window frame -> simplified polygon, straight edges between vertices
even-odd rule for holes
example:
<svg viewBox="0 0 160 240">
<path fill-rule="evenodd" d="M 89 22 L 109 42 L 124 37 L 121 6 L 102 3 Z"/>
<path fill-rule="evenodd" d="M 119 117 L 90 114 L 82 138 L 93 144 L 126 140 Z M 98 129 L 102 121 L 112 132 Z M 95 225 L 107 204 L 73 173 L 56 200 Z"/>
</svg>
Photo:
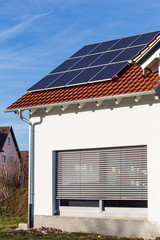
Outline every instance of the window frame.
<svg viewBox="0 0 160 240">
<path fill-rule="evenodd" d="M 11 137 L 8 136 L 8 145 L 11 145 Z"/>
<path fill-rule="evenodd" d="M 4 165 L 6 162 L 6 155 L 2 155 L 2 164 Z"/>
<path fill-rule="evenodd" d="M 130 208 L 130 206 L 129 206 L 131 201 L 135 201 L 135 205 L 134 202 L 131 207 L 132 208 L 147 208 L 148 202 L 148 182 L 147 185 L 147 199 L 130 199 L 126 199 L 126 206 L 124 206 L 124 204 L 122 204 L 123 206 L 120 206 L 122 202 L 123 203 L 123 199 L 108 199 L 108 200 L 104 198 L 100 199 L 92 199 L 93 201 L 95 200 L 99 200 L 99 205 L 100 209 L 103 209 L 110 207 L 128 207 Z M 84 201 L 92 202 L 91 199 L 86 199 L 88 198 L 82 199 L 84 198 L 78 199 L 72 198 L 74 199 L 69 198 L 56 198 L 58 201 L 63 202 L 60 200 L 65 200 L 69 202 L 69 201 L 73 201 L 76 203 L 76 200 L 78 203 L 81 199 L 82 203 Z M 140 145 L 138 146 L 127 146 L 119 147 L 119 148 L 125 149 L 127 148 L 138 147 L 145 148 L 142 150 L 146 150 L 146 154 L 147 152 L 147 145 Z M 56 159 L 58 165 L 58 159 L 58 157 L 57 156 L 59 152 L 65 152 L 74 151 L 72 152 L 79 151 L 86 151 L 86 149 L 74 150 L 60 151 L 58 151 L 56 153 Z M 114 202 L 110 204 L 112 205 L 116 205 L 113 203 L 116 201 L 120 203 L 116 204 L 118 206 L 106 206 L 105 202 L 109 201 Z M 87 150 L 91 151 L 98 150 L 110 149 L 114 149 L 118 148 L 118 147 L 114 147 L 112 148 L 88 149 Z M 146 161 L 146 165 L 147 163 L 147 155 L 145 161 Z M 147 165 L 146 167 L 146 173 L 144 174 L 147 174 Z M 62 205 L 60 204 L 60 206 L 66 206 L 62 204 Z M 77 204 L 77 207 L 79 207 L 79 204 Z M 74 204 L 75 208 L 76 206 L 76 204 Z M 57 164 L 57 169 L 58 170 L 58 166 Z M 88 207 L 90 206 L 87 203 Z M 57 176 L 58 175 L 58 171 L 57 172 Z M 93 207 L 92 203 L 91 206 L 92 207 Z M 56 181 L 58 180 L 57 178 Z M 55 196 L 57 197 L 57 195 Z M 103 211 L 105 210 L 101 210 Z"/>
</svg>

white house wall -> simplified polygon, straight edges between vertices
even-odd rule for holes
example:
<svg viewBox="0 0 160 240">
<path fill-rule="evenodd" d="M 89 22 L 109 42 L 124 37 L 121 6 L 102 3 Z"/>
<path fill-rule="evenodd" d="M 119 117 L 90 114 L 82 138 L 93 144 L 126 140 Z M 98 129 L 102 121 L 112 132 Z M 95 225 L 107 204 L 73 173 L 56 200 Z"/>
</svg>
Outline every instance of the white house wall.
<svg viewBox="0 0 160 240">
<path fill-rule="evenodd" d="M 106 102 L 99 108 L 95 108 L 94 103 L 86 105 L 83 109 L 79 110 L 77 106 L 69 106 L 66 111 L 62 112 L 60 108 L 56 108 L 47 115 L 43 109 L 35 113 L 30 120 L 33 122 L 39 122 L 41 115 L 42 119 L 42 123 L 35 126 L 35 194 L 34 215 L 52 215 L 52 151 L 78 149 L 83 149 L 102 148 L 122 146 L 147 145 L 148 159 L 148 220 L 153 221 L 160 221 L 160 159 L 159 155 L 160 147 L 160 139 L 159 141 L 160 131 L 159 123 L 160 117 L 160 103 L 151 98 L 153 104 L 149 106 L 147 97 L 144 97 L 139 103 L 135 103 L 133 98 L 124 100 L 117 106 L 112 102 Z"/>
</svg>

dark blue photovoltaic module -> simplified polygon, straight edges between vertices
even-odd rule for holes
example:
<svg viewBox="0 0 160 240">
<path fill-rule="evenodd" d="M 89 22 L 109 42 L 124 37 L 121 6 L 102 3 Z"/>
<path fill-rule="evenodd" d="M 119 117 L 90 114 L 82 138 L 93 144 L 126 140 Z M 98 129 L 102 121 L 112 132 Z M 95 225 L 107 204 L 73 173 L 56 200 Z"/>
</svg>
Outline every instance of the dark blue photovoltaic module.
<svg viewBox="0 0 160 240">
<path fill-rule="evenodd" d="M 94 43 L 96 44 L 87 45 L 83 47 L 77 52 L 73 55 L 72 54 L 72 59 L 74 57 L 83 56 L 88 54 L 100 44 L 101 43 Z"/>
<path fill-rule="evenodd" d="M 129 47 L 131 43 L 132 44 L 140 35 L 135 35 L 137 36 L 132 36 L 120 39 L 117 43 L 113 45 L 114 46 L 110 48 L 110 50 L 119 49 Z"/>
<path fill-rule="evenodd" d="M 90 65 L 95 61 L 98 59 L 99 59 L 99 57 L 103 54 L 95 54 L 93 55 L 89 55 L 84 57 L 76 64 L 72 67 L 70 68 L 72 69 L 76 69 L 88 67 Z"/>
<path fill-rule="evenodd" d="M 113 40 L 100 43 L 98 47 L 97 45 L 97 49 L 96 47 L 93 51 L 90 52 L 93 53 L 97 53 L 104 52 L 108 50 L 113 46 L 115 46 L 113 45 L 119 41 L 119 39 L 115 39 L 117 40 Z"/>
<path fill-rule="evenodd" d="M 109 51 L 105 53 L 94 62 L 90 65 L 93 66 L 94 66 L 106 64 L 111 63 L 109 62 L 114 61 L 115 58 L 121 53 L 122 53 L 123 50 L 117 50 L 115 51 Z"/>
<path fill-rule="evenodd" d="M 75 78 L 82 70 L 77 70 L 75 71 L 70 71 L 66 72 L 60 76 L 57 80 L 57 81 L 52 82 L 47 88 L 50 88 L 57 87 L 57 85 L 59 86 L 63 86 L 67 85 L 67 84 L 70 80 L 71 79 Z"/>
<path fill-rule="evenodd" d="M 99 80 L 107 79 L 105 80 L 111 79 L 121 70 L 129 63 L 127 62 L 123 62 L 119 63 L 116 63 L 107 65 L 106 67 L 101 70 L 103 71 L 101 71 L 90 80 L 91 82 L 96 81 L 101 81 Z"/>
<path fill-rule="evenodd" d="M 109 80 L 113 78 L 116 75 L 127 65 L 129 60 L 130 60 L 138 54 L 160 31 L 151 32 L 112 40 L 87 45 L 83 47 L 64 62 L 56 68 L 49 74 L 30 88 L 29 87 L 28 91 L 36 91 L 55 88 L 80 84 L 84 84 L 94 82 Z"/>
<path fill-rule="evenodd" d="M 150 42 L 160 31 L 155 31 L 157 32 L 152 32 L 140 35 L 138 39 L 131 44 L 131 46 L 141 45 L 142 44 L 146 44 Z"/>
<path fill-rule="evenodd" d="M 143 45 L 141 46 L 129 48 L 127 48 L 117 56 L 114 60 L 114 62 L 118 62 L 132 59 L 139 51 L 143 49 L 145 45 Z"/>
<path fill-rule="evenodd" d="M 57 73 L 59 74 L 48 75 L 43 78 L 38 82 L 30 88 L 29 87 L 28 91 L 41 90 L 46 88 L 49 84 L 53 82 L 59 77 L 63 74 L 61 73 Z"/>
<path fill-rule="evenodd" d="M 59 72 L 66 71 L 72 67 L 79 62 L 82 58 L 83 57 L 78 57 L 80 58 L 75 58 L 66 60 L 66 61 L 59 66 L 54 70 L 50 73 L 55 73 Z"/>
<path fill-rule="evenodd" d="M 90 78 L 91 80 L 94 75 L 95 77 L 95 74 L 101 71 L 104 67 L 105 66 L 101 66 L 97 67 L 87 68 L 83 71 L 76 77 L 70 82 L 66 85 L 68 85 L 79 84 L 77 83 L 81 84 L 79 83 L 89 82 Z"/>
</svg>

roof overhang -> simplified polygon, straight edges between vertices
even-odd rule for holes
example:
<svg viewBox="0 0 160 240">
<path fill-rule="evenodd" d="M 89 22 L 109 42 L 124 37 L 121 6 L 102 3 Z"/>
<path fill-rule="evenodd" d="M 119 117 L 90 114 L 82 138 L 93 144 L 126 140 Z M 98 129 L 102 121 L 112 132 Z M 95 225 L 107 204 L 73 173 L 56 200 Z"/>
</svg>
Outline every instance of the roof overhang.
<svg viewBox="0 0 160 240">
<path fill-rule="evenodd" d="M 38 110 L 41 109 L 45 109 L 47 114 L 49 112 L 55 107 L 61 107 L 62 111 L 63 111 L 70 105 L 78 105 L 79 110 L 80 109 L 83 108 L 86 103 L 88 103 L 95 102 L 97 107 L 98 107 L 105 101 L 110 100 L 114 100 L 116 105 L 120 103 L 122 99 L 132 97 L 134 98 L 135 102 L 139 102 L 139 101 L 143 96 L 150 95 L 154 95 L 155 100 L 159 100 L 157 91 L 156 90 L 152 90 L 150 91 L 140 92 L 125 94 L 120 95 L 116 95 L 101 97 L 85 99 L 67 102 L 62 102 L 50 104 L 33 106 L 20 108 L 10 109 L 6 109 L 5 112 L 13 112 L 17 113 L 20 111 L 30 110 L 30 113 L 33 114 Z"/>
</svg>

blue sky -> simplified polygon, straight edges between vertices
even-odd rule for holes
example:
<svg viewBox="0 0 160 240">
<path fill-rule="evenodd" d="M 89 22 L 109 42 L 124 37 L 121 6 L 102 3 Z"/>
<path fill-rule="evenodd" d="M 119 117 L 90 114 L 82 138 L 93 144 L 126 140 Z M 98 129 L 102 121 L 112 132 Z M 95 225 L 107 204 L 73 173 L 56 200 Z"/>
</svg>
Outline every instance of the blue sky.
<svg viewBox="0 0 160 240">
<path fill-rule="evenodd" d="M 1 85 L 0 92 L 0 125 L 7 126 L 12 124 L 20 149 L 23 150 L 28 150 L 28 125 L 21 120 L 13 113 L 4 113 L 4 109 L 24 94 L 26 90 L 38 81 L 84 45 L 87 44 L 126 36 L 158 30 L 160 30 L 160 0 L 67 0 L 0 0 L 0 81 Z"/>
</svg>

